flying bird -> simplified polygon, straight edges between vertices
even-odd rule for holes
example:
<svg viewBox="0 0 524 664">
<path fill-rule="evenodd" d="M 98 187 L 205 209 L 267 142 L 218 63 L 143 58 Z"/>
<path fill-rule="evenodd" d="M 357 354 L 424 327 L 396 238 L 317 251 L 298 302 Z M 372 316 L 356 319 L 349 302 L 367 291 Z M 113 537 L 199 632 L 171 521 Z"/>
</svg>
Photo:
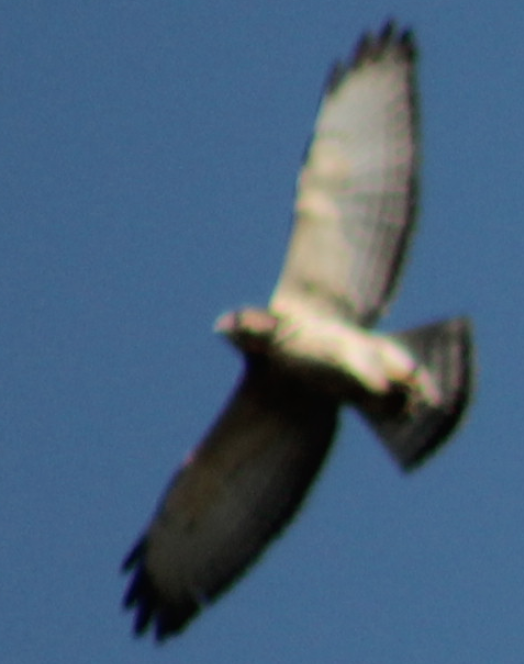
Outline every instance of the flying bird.
<svg viewBox="0 0 524 664">
<path fill-rule="evenodd" d="M 139 634 L 152 627 L 158 640 L 181 632 L 194 617 L 242 575 L 296 513 L 331 448 L 342 406 L 353 407 L 364 417 L 401 468 L 408 470 L 420 464 L 443 443 L 463 415 L 470 392 L 472 344 L 470 323 L 463 318 L 445 320 L 395 334 L 385 334 L 372 330 L 392 298 L 413 232 L 416 211 L 419 140 L 415 80 L 416 49 L 412 32 L 399 30 L 389 21 L 379 33 L 362 37 L 350 59 L 335 64 L 328 77 L 315 126 L 298 180 L 292 234 L 280 278 L 266 309 L 250 307 L 222 315 L 214 327 L 243 355 L 244 367 L 236 389 L 211 429 L 173 478 L 147 530 L 124 561 L 124 569 L 132 574 L 124 604 L 135 611 L 135 631 Z"/>
</svg>

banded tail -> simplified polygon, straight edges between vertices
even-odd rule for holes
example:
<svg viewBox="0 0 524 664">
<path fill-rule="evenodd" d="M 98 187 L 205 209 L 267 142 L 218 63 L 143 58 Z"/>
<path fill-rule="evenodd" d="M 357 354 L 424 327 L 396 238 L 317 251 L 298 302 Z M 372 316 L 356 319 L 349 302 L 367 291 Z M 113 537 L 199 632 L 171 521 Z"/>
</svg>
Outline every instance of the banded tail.
<svg viewBox="0 0 524 664">
<path fill-rule="evenodd" d="M 442 445 L 458 423 L 468 403 L 471 390 L 472 376 L 472 338 L 470 325 L 467 319 L 457 318 L 428 325 L 397 334 L 392 335 L 392 338 L 402 343 L 429 374 L 440 394 L 439 403 L 430 403 L 420 399 L 414 408 L 397 410 L 394 414 L 381 414 L 369 411 L 364 412 L 365 418 L 400 465 L 406 470 L 416 467 L 423 462 Z"/>
</svg>

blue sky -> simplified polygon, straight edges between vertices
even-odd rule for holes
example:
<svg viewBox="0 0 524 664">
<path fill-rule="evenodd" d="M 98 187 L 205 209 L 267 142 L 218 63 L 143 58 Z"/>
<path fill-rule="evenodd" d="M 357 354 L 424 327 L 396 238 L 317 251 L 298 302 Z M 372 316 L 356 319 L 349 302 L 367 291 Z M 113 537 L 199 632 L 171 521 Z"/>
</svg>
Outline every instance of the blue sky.
<svg viewBox="0 0 524 664">
<path fill-rule="evenodd" d="M 459 1 L 355 2 L 308 0 L 250 4 L 239 0 L 17 1 L 0 3 L 0 523 L 0 638 L 3 664 L 131 664 L 178 661 L 187 664 L 273 663 L 446 664 L 458 662 L 521 664 L 524 656 L 524 423 L 522 397 L 523 336 L 524 82 L 524 6 L 519 2 Z M 378 28 L 389 15 L 415 29 L 421 52 L 420 75 L 424 147 L 420 227 L 397 302 L 384 325 L 393 330 L 464 312 L 474 317 L 478 347 L 478 387 L 468 420 L 446 449 L 420 472 L 404 477 L 354 415 L 348 414 L 332 457 L 298 520 L 239 585 L 190 627 L 185 636 L 162 647 L 130 637 L 131 618 L 119 608 L 125 582 L 118 569 L 122 558 L 145 525 L 171 473 L 209 425 L 234 384 L 241 362 L 210 329 L 218 313 L 245 303 L 264 304 L 272 290 L 286 247 L 295 178 L 328 65 L 351 48 L 364 28 Z"/>
</svg>

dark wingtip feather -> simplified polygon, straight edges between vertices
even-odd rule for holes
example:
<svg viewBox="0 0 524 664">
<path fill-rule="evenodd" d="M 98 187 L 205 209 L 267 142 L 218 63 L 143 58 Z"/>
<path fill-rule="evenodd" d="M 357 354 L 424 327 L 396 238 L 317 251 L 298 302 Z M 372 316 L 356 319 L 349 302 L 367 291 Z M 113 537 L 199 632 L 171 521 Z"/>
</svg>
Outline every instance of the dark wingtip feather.
<svg viewBox="0 0 524 664">
<path fill-rule="evenodd" d="M 121 566 L 121 571 L 125 573 L 126 572 L 133 568 L 142 557 L 144 553 L 146 544 L 145 538 L 141 538 L 124 559 Z"/>
<path fill-rule="evenodd" d="M 362 66 L 367 62 L 377 61 L 389 53 L 410 62 L 415 59 L 417 51 L 413 32 L 409 29 L 398 30 L 394 19 L 388 19 L 384 24 L 381 30 L 375 34 L 368 32 L 363 34 L 349 57 L 346 61 L 337 61 L 330 70 L 326 81 L 326 91 L 331 92 L 336 90 L 340 83 L 349 72 Z"/>
<path fill-rule="evenodd" d="M 121 567 L 123 572 L 128 572 L 133 571 L 133 575 L 122 602 L 125 609 L 135 609 L 134 631 L 136 635 L 140 635 L 146 631 L 151 621 L 154 611 L 154 592 L 143 566 L 143 557 L 145 553 L 146 545 L 145 538 L 141 538 L 138 542 L 131 550 L 124 560 Z"/>
<path fill-rule="evenodd" d="M 381 58 L 389 51 L 408 61 L 412 60 L 416 54 L 416 48 L 414 36 L 411 29 L 398 30 L 394 19 L 388 19 L 384 24 L 382 28 L 377 34 L 365 33 L 357 45 L 350 59 L 348 64 L 353 67 L 358 67 L 365 61 L 375 61 Z"/>
<path fill-rule="evenodd" d="M 134 633 L 137 635 L 143 634 L 148 628 L 154 613 L 154 593 L 143 568 L 139 567 L 136 571 L 133 577 L 123 600 L 123 604 L 126 609 L 135 609 Z"/>
<path fill-rule="evenodd" d="M 179 634 L 201 609 L 200 605 L 191 597 L 186 597 L 183 601 L 179 601 L 176 606 L 162 601 L 158 590 L 145 567 L 144 560 L 147 542 L 143 537 L 123 561 L 122 568 L 123 572 L 132 572 L 133 575 L 123 600 L 123 607 L 127 610 L 133 610 L 135 614 L 133 630 L 136 636 L 141 636 L 153 627 L 156 640 L 160 642 L 173 635 Z"/>
</svg>

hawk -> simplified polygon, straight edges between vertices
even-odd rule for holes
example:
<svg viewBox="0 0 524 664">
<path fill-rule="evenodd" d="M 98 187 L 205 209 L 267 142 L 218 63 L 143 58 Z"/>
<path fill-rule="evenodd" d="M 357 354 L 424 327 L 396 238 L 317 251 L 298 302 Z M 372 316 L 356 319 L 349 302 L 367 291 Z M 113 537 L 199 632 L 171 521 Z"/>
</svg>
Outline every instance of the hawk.
<svg viewBox="0 0 524 664">
<path fill-rule="evenodd" d="M 408 471 L 422 462 L 442 444 L 461 418 L 469 397 L 472 348 L 470 323 L 460 317 L 393 334 L 383 334 L 372 330 L 392 298 L 414 227 L 417 200 L 418 120 L 414 74 L 416 51 L 413 35 L 388 22 L 378 34 L 363 36 L 349 60 L 337 63 L 329 74 L 314 130 L 298 180 L 293 229 L 286 260 L 267 309 L 250 307 L 221 316 L 214 327 L 243 354 L 244 371 L 230 400 L 206 436 L 174 476 L 148 528 L 124 562 L 124 569 L 132 574 L 124 605 L 135 611 L 135 632 L 142 633 L 152 626 L 158 640 L 181 632 L 203 607 L 212 602 L 242 574 L 295 515 L 331 448 L 342 406 L 356 407 L 400 466 Z"/>
</svg>

